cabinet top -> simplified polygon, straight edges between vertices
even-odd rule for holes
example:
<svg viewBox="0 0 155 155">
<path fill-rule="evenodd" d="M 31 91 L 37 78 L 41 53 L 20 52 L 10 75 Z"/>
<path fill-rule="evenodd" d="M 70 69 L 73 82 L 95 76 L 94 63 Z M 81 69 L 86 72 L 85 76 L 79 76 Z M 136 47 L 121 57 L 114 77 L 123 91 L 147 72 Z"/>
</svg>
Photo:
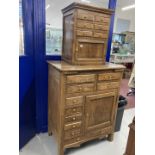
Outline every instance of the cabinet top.
<svg viewBox="0 0 155 155">
<path fill-rule="evenodd" d="M 73 2 L 75 3 L 72 3 L 63 9 L 62 8 L 62 13 L 64 13 L 72 9 L 78 8 L 76 9 L 82 9 L 90 11 L 98 12 L 107 14 L 111 15 L 114 11 L 110 9 L 107 9 L 93 6 L 89 5 L 88 5 L 81 3 Z"/>
<path fill-rule="evenodd" d="M 50 65 L 57 69 L 57 70 L 64 71 L 91 71 L 102 70 L 117 69 L 121 69 L 121 70 L 125 69 L 125 66 L 116 64 L 108 63 L 107 63 L 104 65 L 72 65 L 67 63 L 63 61 L 47 61 L 49 65 Z"/>
</svg>

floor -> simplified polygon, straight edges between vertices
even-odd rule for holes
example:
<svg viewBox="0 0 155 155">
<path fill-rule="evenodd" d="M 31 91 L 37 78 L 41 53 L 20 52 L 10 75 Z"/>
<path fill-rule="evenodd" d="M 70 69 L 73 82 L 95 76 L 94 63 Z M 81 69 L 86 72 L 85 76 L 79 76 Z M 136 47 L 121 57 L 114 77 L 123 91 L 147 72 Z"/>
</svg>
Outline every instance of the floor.
<svg viewBox="0 0 155 155">
<path fill-rule="evenodd" d="M 120 94 L 127 98 L 128 103 L 126 107 L 126 109 L 133 108 L 135 107 L 135 96 L 134 95 L 128 96 L 127 97 L 127 93 L 128 93 L 130 88 L 128 87 L 128 83 L 129 79 L 123 79 L 121 83 L 121 85 Z"/>
<path fill-rule="evenodd" d="M 128 132 L 129 130 L 128 126 L 132 121 L 133 118 L 135 114 L 135 109 L 133 108 L 131 109 L 127 109 L 125 110 L 122 122 L 121 131 L 115 133 L 114 141 L 112 142 L 111 142 L 104 140 L 97 140 L 85 143 L 80 148 L 68 149 L 67 150 L 65 153 L 65 155 L 109 155 L 123 155 L 126 145 L 128 136 Z M 36 135 L 20 152 L 19 155 L 57 155 L 57 149 L 56 144 L 53 137 L 48 135 L 47 133 L 43 133 L 43 134 Z"/>
</svg>

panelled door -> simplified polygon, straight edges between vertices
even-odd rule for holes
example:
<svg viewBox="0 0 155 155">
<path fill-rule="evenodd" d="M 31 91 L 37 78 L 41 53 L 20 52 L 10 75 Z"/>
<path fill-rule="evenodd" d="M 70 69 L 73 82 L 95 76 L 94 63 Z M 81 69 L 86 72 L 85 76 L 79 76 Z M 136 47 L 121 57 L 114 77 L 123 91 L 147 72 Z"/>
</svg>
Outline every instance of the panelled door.
<svg viewBox="0 0 155 155">
<path fill-rule="evenodd" d="M 85 130 L 86 132 L 91 130 L 99 128 L 103 128 L 109 126 L 113 124 L 115 111 L 116 105 L 116 96 L 117 96 L 116 92 L 111 92 L 107 93 L 94 95 L 90 95 L 86 96 L 85 111 L 85 116 L 86 114 L 85 121 L 85 125 L 86 123 Z"/>
</svg>

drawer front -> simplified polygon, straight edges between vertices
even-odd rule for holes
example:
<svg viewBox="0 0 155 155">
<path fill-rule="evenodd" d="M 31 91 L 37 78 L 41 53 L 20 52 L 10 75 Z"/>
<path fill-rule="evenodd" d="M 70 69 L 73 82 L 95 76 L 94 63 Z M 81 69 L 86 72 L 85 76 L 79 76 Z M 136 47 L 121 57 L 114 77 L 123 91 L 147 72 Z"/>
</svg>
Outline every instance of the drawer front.
<svg viewBox="0 0 155 155">
<path fill-rule="evenodd" d="M 90 37 L 94 36 L 93 35 L 93 32 L 91 31 L 87 31 L 77 30 L 77 36 Z"/>
<path fill-rule="evenodd" d="M 80 22 L 82 21 L 77 21 L 77 27 L 80 28 L 93 29 L 94 27 L 93 23 L 83 22 L 85 21 Z"/>
<path fill-rule="evenodd" d="M 96 30 L 109 30 L 109 25 L 105 24 L 107 25 L 101 24 L 95 24 L 94 27 Z"/>
<path fill-rule="evenodd" d="M 67 83 L 71 84 L 74 83 L 81 83 L 90 82 L 94 82 L 95 80 L 95 75 L 93 74 L 91 75 L 75 75 L 67 76 Z"/>
<path fill-rule="evenodd" d="M 95 87 L 95 85 L 93 84 L 81 84 L 81 85 L 67 86 L 66 90 L 67 88 L 67 93 L 78 93 L 89 92 L 93 92 Z"/>
<path fill-rule="evenodd" d="M 99 73 L 98 78 L 99 81 L 104 80 L 119 80 L 121 77 L 122 76 L 121 73 L 102 73 L 104 74 L 100 74 Z"/>
<path fill-rule="evenodd" d="M 97 86 L 97 90 L 101 90 L 112 89 L 119 88 L 120 85 L 119 82 L 108 82 L 110 83 L 106 82 L 102 82 L 104 83 L 98 83 Z"/>
<path fill-rule="evenodd" d="M 102 135 L 106 135 L 111 133 L 112 131 L 112 127 L 107 127 L 103 129 L 98 129 L 87 132 L 86 135 L 90 137 L 93 136 Z"/>
<path fill-rule="evenodd" d="M 97 38 L 107 39 L 108 37 L 108 32 L 107 31 L 105 32 L 94 32 L 94 37 Z"/>
<path fill-rule="evenodd" d="M 65 145 L 74 143 L 79 142 L 83 139 L 80 137 L 76 137 L 76 138 L 65 140 Z"/>
<path fill-rule="evenodd" d="M 82 113 L 82 107 L 80 106 L 81 107 L 76 107 L 65 109 L 65 116 L 76 115 L 74 114 Z"/>
<path fill-rule="evenodd" d="M 78 11 L 77 18 L 79 19 L 91 21 L 94 21 L 94 15 L 90 14 L 88 13 L 90 12 L 82 11 Z"/>
<path fill-rule="evenodd" d="M 67 123 L 64 127 L 64 130 L 71 130 L 79 128 L 81 128 L 81 121 L 79 122 L 68 124 Z"/>
<path fill-rule="evenodd" d="M 98 22 L 110 22 L 110 17 L 105 15 L 103 16 L 95 16 L 95 21 Z"/>
<path fill-rule="evenodd" d="M 65 117 L 65 123 L 70 123 L 74 122 L 81 121 L 82 118 L 82 114 L 79 114 L 77 115 Z"/>
<path fill-rule="evenodd" d="M 65 141 L 66 140 L 74 138 L 80 136 L 81 132 L 81 129 L 77 129 L 75 130 L 70 130 L 72 131 L 68 130 L 70 131 L 65 131 L 64 136 Z"/>
<path fill-rule="evenodd" d="M 74 97 L 66 98 L 66 105 L 65 103 L 66 107 L 70 107 L 81 106 L 83 105 L 83 96 L 76 96 L 78 97 Z"/>
</svg>

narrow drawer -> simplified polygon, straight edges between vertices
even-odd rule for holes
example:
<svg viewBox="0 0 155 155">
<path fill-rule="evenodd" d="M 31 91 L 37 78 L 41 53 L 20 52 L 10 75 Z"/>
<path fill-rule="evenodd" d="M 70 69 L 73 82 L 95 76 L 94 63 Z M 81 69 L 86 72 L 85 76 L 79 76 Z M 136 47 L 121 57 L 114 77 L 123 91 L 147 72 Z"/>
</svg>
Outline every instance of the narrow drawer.
<svg viewBox="0 0 155 155">
<path fill-rule="evenodd" d="M 97 86 L 97 90 L 101 90 L 112 89 L 119 88 L 120 85 L 119 82 L 104 82 L 102 83 L 98 83 Z"/>
<path fill-rule="evenodd" d="M 66 107 L 70 107 L 81 106 L 83 105 L 83 96 L 76 96 L 78 97 L 74 97 L 66 98 L 66 105 L 65 103 Z"/>
<path fill-rule="evenodd" d="M 65 109 L 65 116 L 69 116 L 74 115 L 80 113 L 82 113 L 82 106 L 77 106 L 79 107 L 76 107 Z"/>
<path fill-rule="evenodd" d="M 75 137 L 77 138 L 73 138 L 71 139 L 65 140 L 65 145 L 67 145 L 80 142 L 82 139 L 81 137 Z"/>
<path fill-rule="evenodd" d="M 77 130 L 73 130 L 65 131 L 64 136 L 65 141 L 66 140 L 74 138 L 80 136 L 81 132 L 81 129 L 75 129 Z"/>
<path fill-rule="evenodd" d="M 94 27 L 96 30 L 109 30 L 109 25 L 99 24 L 95 24 Z"/>
<path fill-rule="evenodd" d="M 93 32 L 91 31 L 87 31 L 77 30 L 77 36 L 90 37 L 94 36 L 93 35 Z"/>
<path fill-rule="evenodd" d="M 79 115 L 69 116 L 65 117 L 65 123 L 70 123 L 74 122 L 81 121 L 82 118 L 82 114 L 77 114 Z"/>
<path fill-rule="evenodd" d="M 81 21 L 77 21 L 77 27 L 80 28 L 93 29 L 94 27 L 93 23 Z"/>
<path fill-rule="evenodd" d="M 98 22 L 104 22 L 104 16 L 95 16 L 95 21 Z"/>
<path fill-rule="evenodd" d="M 68 124 L 67 124 L 64 126 L 64 130 L 70 130 L 74 129 L 81 128 L 81 121 L 79 122 Z"/>
<path fill-rule="evenodd" d="M 98 75 L 98 79 L 99 81 L 104 80 L 119 80 L 121 77 L 121 73 L 103 73 Z"/>
<path fill-rule="evenodd" d="M 94 32 L 94 37 L 97 38 L 107 39 L 108 37 L 108 32 L 106 31 L 104 32 Z"/>
<path fill-rule="evenodd" d="M 67 93 L 78 93 L 89 92 L 93 92 L 95 87 L 95 85 L 91 83 L 92 84 L 83 84 L 79 85 L 67 86 L 67 87 L 66 90 L 67 88 Z"/>
<path fill-rule="evenodd" d="M 84 11 L 80 11 L 79 9 L 77 16 L 78 19 L 86 20 L 90 21 L 94 21 L 94 15 L 93 14 L 89 14 L 89 12 Z"/>
<path fill-rule="evenodd" d="M 95 81 L 95 75 L 93 74 L 91 75 L 73 75 L 67 76 L 67 83 L 71 84 L 74 83 L 76 84 L 77 83 L 93 82 Z"/>
</svg>

